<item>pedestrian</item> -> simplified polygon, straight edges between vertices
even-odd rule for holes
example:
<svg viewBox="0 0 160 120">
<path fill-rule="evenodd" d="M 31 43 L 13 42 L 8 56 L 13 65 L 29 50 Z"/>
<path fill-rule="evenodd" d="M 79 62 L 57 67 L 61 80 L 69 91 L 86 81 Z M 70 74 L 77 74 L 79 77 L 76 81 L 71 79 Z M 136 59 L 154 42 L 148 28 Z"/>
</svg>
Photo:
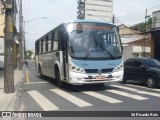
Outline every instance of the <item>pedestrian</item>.
<svg viewBox="0 0 160 120">
<path fill-rule="evenodd" d="M 25 62 L 27 68 L 28 66 L 28 60 L 26 58 Z"/>
</svg>

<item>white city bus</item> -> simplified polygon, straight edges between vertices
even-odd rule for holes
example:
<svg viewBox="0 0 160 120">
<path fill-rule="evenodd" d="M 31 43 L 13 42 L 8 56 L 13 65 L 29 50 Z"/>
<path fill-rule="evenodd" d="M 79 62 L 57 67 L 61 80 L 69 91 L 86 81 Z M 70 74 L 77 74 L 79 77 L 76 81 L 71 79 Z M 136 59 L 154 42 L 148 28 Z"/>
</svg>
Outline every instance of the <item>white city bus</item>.
<svg viewBox="0 0 160 120">
<path fill-rule="evenodd" d="M 42 75 L 54 78 L 57 80 L 58 86 L 62 86 L 64 82 L 71 84 L 81 85 L 84 84 L 97 84 L 102 85 L 108 82 L 121 81 L 123 77 L 123 71 L 122 50 L 121 41 L 117 29 L 115 25 L 104 22 L 95 21 L 87 20 L 76 20 L 74 21 L 67 22 L 60 25 L 46 34 L 35 42 L 36 64 L 36 68 L 38 72 Z"/>
</svg>

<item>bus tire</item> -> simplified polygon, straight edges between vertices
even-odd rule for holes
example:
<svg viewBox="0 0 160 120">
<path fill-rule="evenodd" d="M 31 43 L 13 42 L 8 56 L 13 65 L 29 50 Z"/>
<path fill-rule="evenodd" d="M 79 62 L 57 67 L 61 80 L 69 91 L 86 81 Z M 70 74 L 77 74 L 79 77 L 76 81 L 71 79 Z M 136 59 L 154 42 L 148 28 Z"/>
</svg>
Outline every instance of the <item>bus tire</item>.
<svg viewBox="0 0 160 120">
<path fill-rule="evenodd" d="M 60 74 L 59 70 L 57 70 L 56 75 L 57 84 L 61 89 L 64 85 L 65 84 L 61 81 Z"/>
<path fill-rule="evenodd" d="M 44 79 L 44 74 L 43 76 L 42 71 L 40 64 L 38 68 L 39 68 L 39 73 L 42 79 L 43 77 Z"/>
<path fill-rule="evenodd" d="M 125 84 L 126 84 L 127 81 L 126 76 L 123 76 L 122 83 Z"/>
</svg>

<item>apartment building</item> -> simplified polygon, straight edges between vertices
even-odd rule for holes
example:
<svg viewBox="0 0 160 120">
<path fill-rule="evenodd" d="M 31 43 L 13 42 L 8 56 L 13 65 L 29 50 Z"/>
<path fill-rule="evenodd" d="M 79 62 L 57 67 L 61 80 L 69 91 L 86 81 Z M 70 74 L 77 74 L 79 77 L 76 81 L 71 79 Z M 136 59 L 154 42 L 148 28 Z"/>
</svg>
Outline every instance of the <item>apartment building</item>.
<svg viewBox="0 0 160 120">
<path fill-rule="evenodd" d="M 77 15 L 78 13 L 77 19 L 87 19 L 92 20 L 105 21 L 111 23 L 112 23 L 113 19 L 113 0 L 78 0 L 78 5 L 77 9 L 78 9 Z"/>
</svg>

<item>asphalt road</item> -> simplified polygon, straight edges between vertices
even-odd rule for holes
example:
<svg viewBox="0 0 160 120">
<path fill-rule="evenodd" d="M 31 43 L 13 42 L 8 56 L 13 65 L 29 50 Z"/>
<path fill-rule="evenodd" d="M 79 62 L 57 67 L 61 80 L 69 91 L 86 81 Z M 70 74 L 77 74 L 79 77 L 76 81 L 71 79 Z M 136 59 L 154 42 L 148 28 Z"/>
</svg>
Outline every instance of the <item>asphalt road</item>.
<svg viewBox="0 0 160 120">
<path fill-rule="evenodd" d="M 4 73 L 4 69 L 0 68 L 0 77 L 2 77 Z"/>
<path fill-rule="evenodd" d="M 103 87 L 99 86 L 67 86 L 61 89 L 57 86 L 55 80 L 47 77 L 41 78 L 36 71 L 33 63 L 29 63 L 27 70 L 25 74 L 24 78 L 21 92 L 17 95 L 21 96 L 17 99 L 17 103 L 15 106 L 15 111 L 160 111 L 160 87 L 153 89 L 148 88 L 143 84 L 136 82 L 130 81 L 129 80 L 127 84 L 123 84 L 118 82 L 107 84 Z M 146 120 L 159 119 L 156 117 L 152 118 L 146 117 L 147 118 L 141 117 L 142 118 L 135 117 L 131 117 L 127 118 L 115 117 L 117 118 L 111 117 L 107 118 L 103 116 L 99 118 L 95 117 L 82 117 L 88 120 L 116 120 L 128 120 L 132 119 L 137 120 L 142 119 Z M 80 120 L 81 118 L 77 117 L 71 119 L 75 120 Z M 64 120 L 70 120 L 70 118 L 63 117 Z M 62 118 L 54 118 L 55 120 L 59 119 L 61 120 Z"/>
</svg>

